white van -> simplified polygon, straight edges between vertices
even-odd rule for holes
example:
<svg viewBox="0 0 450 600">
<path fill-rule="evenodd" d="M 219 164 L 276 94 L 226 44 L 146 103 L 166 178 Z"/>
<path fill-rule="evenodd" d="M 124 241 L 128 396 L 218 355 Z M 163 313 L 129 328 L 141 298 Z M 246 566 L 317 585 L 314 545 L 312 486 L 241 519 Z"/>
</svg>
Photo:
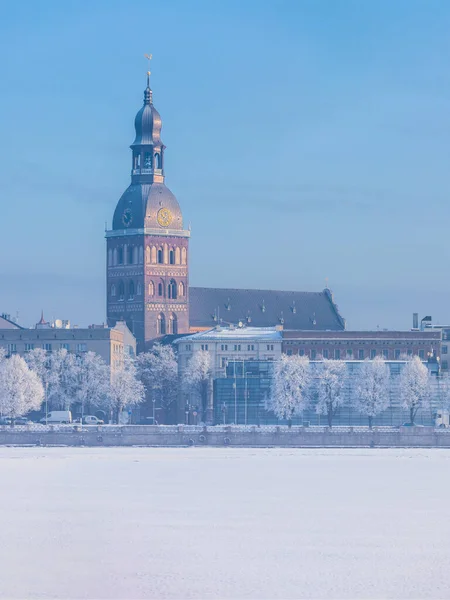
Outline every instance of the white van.
<svg viewBox="0 0 450 600">
<path fill-rule="evenodd" d="M 53 411 L 49 413 L 48 412 L 47 417 L 40 418 L 40 423 L 44 424 L 48 423 L 49 424 L 54 424 L 58 423 L 67 424 L 72 422 L 72 416 L 71 411 Z"/>
</svg>

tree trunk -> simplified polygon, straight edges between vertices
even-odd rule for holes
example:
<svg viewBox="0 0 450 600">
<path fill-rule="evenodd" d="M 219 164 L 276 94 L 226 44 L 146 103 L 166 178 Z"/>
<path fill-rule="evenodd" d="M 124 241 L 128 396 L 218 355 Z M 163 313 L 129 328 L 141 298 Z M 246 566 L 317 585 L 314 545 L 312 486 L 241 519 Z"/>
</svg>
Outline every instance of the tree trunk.
<svg viewBox="0 0 450 600">
<path fill-rule="evenodd" d="M 292 426 L 292 418 L 288 418 L 288 428 L 290 429 Z"/>
<path fill-rule="evenodd" d="M 328 424 L 329 428 L 333 428 L 332 427 L 333 414 L 331 409 L 329 409 L 327 413 Z"/>
<path fill-rule="evenodd" d="M 413 424 L 414 424 L 415 416 L 416 412 L 413 406 L 412 408 L 411 406 L 410 411 L 410 423 Z"/>
<path fill-rule="evenodd" d="M 207 417 L 207 412 L 208 390 L 208 386 L 207 388 L 208 382 L 203 380 L 202 385 L 201 393 L 202 407 L 202 420 L 205 424 Z"/>
<path fill-rule="evenodd" d="M 368 416 L 369 429 L 372 429 L 373 418 L 372 416 Z"/>
</svg>

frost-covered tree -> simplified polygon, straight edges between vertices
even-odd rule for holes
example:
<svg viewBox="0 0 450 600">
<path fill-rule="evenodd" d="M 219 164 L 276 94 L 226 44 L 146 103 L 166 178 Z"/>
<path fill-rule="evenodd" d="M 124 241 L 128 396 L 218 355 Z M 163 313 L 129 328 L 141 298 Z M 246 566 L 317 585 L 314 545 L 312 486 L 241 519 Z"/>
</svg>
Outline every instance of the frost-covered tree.
<svg viewBox="0 0 450 600">
<path fill-rule="evenodd" d="M 413 424 L 416 416 L 419 409 L 428 408 L 430 405 L 430 377 L 428 368 L 422 362 L 418 356 L 413 356 L 406 363 L 400 375 L 400 395 L 403 407 L 410 411 L 410 423 Z"/>
<path fill-rule="evenodd" d="M 390 373 L 389 368 L 382 357 L 378 356 L 372 360 L 365 360 L 361 365 L 360 369 L 355 375 L 355 385 L 353 399 L 353 404 L 358 412 L 368 417 L 369 428 L 372 428 L 373 418 L 385 410 L 389 405 Z"/>
<path fill-rule="evenodd" d="M 139 377 L 143 383 L 152 401 L 159 404 L 160 407 L 170 411 L 171 407 L 175 405 L 178 393 L 178 377 L 177 362 L 173 346 L 156 343 L 149 352 L 142 353 L 137 357 L 136 362 Z"/>
<path fill-rule="evenodd" d="M 39 410 L 44 397 L 44 392 L 42 384 L 37 374 L 29 369 L 26 363 L 22 357 L 18 355 L 13 355 L 10 359 L 1 361 L 0 366 L 0 413 L 13 419 L 26 414 L 32 410 Z"/>
<path fill-rule="evenodd" d="M 282 355 L 279 361 L 275 364 L 271 392 L 271 397 L 268 403 L 268 408 L 274 412 L 278 419 L 286 419 L 290 428 L 291 426 L 293 417 L 307 408 L 309 401 L 309 396 L 311 377 L 310 367 L 308 358 L 304 356 L 293 355 L 293 356 Z"/>
<path fill-rule="evenodd" d="M 183 382 L 186 390 L 199 397 L 202 409 L 202 420 L 206 422 L 208 415 L 208 406 L 209 388 L 212 375 L 212 362 L 210 353 L 205 350 L 201 350 L 194 353 L 187 365 L 183 377 Z"/>
<path fill-rule="evenodd" d="M 339 408 L 344 402 L 344 389 L 346 381 L 347 370 L 345 362 L 340 360 L 324 359 L 322 364 L 319 366 L 317 374 L 317 397 L 316 412 L 319 414 L 327 414 L 328 425 L 331 429 L 334 416 Z"/>
<path fill-rule="evenodd" d="M 107 405 L 113 413 L 115 421 L 119 423 L 119 417 L 124 408 L 128 408 L 139 404 L 145 399 L 145 391 L 143 383 L 137 378 L 137 369 L 134 360 L 130 357 L 124 355 L 124 360 L 123 367 L 113 372 L 111 379 L 110 387 L 107 398 Z"/>
<path fill-rule="evenodd" d="M 50 378 L 50 382 L 48 390 L 48 399 L 53 409 L 67 410 L 76 398 L 76 394 L 79 386 L 79 366 L 76 355 L 69 352 L 65 349 L 60 349 L 50 354 L 49 358 Z"/>
<path fill-rule="evenodd" d="M 50 355 L 43 348 L 37 348 L 28 352 L 23 356 L 29 368 L 38 375 L 44 386 L 49 385 L 53 382 L 54 374 L 50 367 Z"/>
<path fill-rule="evenodd" d="M 79 383 L 79 367 L 76 356 L 70 353 L 65 349 L 60 349 L 54 352 L 49 353 L 42 349 L 34 349 L 26 354 L 25 359 L 30 369 L 38 375 L 46 389 L 47 399 L 51 408 L 67 410 L 75 399 Z"/>
<path fill-rule="evenodd" d="M 110 369 L 99 355 L 90 351 L 83 354 L 78 361 L 78 387 L 76 391 L 76 398 L 80 403 L 82 407 L 82 415 L 85 411 L 85 406 L 89 410 L 91 406 L 100 406 L 104 404 L 109 392 L 110 384 Z"/>
</svg>

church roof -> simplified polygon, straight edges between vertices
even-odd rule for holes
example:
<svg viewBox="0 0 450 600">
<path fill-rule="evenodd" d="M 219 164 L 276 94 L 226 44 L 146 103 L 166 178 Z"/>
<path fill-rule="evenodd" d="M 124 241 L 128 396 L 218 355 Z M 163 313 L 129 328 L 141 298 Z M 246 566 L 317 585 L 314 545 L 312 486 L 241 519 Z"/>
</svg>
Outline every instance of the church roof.
<svg viewBox="0 0 450 600">
<path fill-rule="evenodd" d="M 241 323 L 255 327 L 271 327 L 282 324 L 284 330 L 289 329 L 312 331 L 340 331 L 345 329 L 345 321 L 340 314 L 329 289 L 325 289 L 321 292 L 306 292 L 242 289 L 190 287 L 189 291 L 190 313 L 190 328 L 210 328 L 220 323 L 225 324 L 230 323 L 235 324 Z"/>
</svg>

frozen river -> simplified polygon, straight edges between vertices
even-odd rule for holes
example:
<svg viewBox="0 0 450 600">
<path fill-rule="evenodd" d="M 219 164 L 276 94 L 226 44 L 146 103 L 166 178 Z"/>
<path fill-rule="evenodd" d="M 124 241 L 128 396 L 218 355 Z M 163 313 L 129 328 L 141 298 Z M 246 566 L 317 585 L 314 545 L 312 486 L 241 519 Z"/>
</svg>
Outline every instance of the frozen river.
<svg viewBox="0 0 450 600">
<path fill-rule="evenodd" d="M 378 450 L 225 449 L 199 448 L 177 449 L 0 448 L 1 515 L 0 548 L 0 598 L 143 599 L 227 598 L 240 599 L 350 598 L 450 598 L 450 514 L 450 450 Z"/>
</svg>

